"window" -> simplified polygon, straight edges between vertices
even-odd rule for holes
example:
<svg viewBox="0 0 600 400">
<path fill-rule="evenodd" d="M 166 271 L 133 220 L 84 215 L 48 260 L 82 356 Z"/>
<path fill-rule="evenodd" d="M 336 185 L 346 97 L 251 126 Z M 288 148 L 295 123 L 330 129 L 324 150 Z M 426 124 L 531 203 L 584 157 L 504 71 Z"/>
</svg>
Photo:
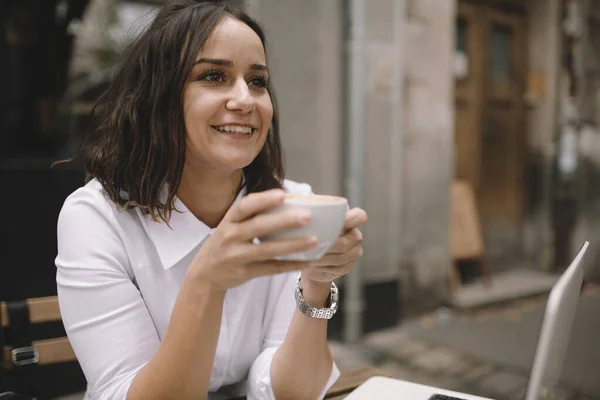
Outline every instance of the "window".
<svg viewBox="0 0 600 400">
<path fill-rule="evenodd" d="M 455 41 L 454 64 L 454 76 L 459 81 L 463 81 L 468 78 L 469 70 L 469 63 L 467 39 L 468 31 L 468 22 L 463 18 L 459 18 L 456 20 L 455 33 Z"/>
<path fill-rule="evenodd" d="M 456 51 L 461 52 L 467 54 L 467 22 L 464 18 L 459 18 L 456 22 L 456 31 L 455 29 L 456 34 L 455 41 Z"/>
<path fill-rule="evenodd" d="M 513 38 L 512 31 L 507 26 L 495 25 L 492 28 L 490 42 L 490 61 L 489 65 L 490 71 L 490 76 L 495 80 L 499 80 L 503 81 L 512 79 L 511 62 L 511 50 Z"/>
</svg>

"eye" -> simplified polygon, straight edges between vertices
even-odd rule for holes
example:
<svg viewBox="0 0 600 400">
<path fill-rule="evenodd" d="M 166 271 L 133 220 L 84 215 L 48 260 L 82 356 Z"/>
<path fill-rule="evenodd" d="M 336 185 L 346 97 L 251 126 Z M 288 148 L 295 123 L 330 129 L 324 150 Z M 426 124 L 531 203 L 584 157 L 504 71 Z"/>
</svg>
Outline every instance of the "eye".
<svg viewBox="0 0 600 400">
<path fill-rule="evenodd" d="M 266 89 L 268 86 L 269 82 L 268 78 L 267 78 L 263 76 L 257 76 L 251 78 L 248 83 L 249 85 L 250 86 L 261 89 Z"/>
<path fill-rule="evenodd" d="M 198 81 L 202 81 L 210 83 L 221 83 L 226 81 L 226 77 L 224 72 L 220 70 L 209 70 L 200 75 L 197 79 Z"/>
</svg>

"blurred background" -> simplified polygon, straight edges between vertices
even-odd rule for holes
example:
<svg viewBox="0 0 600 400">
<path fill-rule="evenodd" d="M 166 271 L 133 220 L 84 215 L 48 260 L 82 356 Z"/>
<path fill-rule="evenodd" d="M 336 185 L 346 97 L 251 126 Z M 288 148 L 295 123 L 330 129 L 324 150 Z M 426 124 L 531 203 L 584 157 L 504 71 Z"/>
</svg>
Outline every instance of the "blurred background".
<svg viewBox="0 0 600 400">
<path fill-rule="evenodd" d="M 600 399 L 600 295 L 596 285 L 600 280 L 600 137 L 600 0 L 231 0 L 259 19 L 267 31 L 269 63 L 280 106 L 282 133 L 289 178 L 310 183 L 315 192 L 344 195 L 370 213 L 365 232 L 365 254 L 355 275 L 341 283 L 341 310 L 330 323 L 331 349 L 343 370 L 376 365 L 394 376 L 499 398 L 516 399 L 524 389 L 548 292 L 585 239 L 590 241 L 583 298 L 563 376 L 565 399 Z M 90 110 L 111 77 L 111 67 L 124 46 L 152 17 L 161 0 L 0 0 L 0 184 L 2 195 L 0 301 L 55 295 L 56 219 L 65 197 L 83 183 L 83 169 L 75 162 L 52 167 L 53 162 L 73 156 L 82 135 L 91 127 Z"/>
</svg>

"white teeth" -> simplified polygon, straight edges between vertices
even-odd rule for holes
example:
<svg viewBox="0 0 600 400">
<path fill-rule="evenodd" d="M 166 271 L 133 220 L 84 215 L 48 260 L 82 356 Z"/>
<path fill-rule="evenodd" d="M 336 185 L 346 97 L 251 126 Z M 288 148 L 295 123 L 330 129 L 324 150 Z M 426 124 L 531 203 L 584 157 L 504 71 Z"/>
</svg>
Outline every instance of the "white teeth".
<svg viewBox="0 0 600 400">
<path fill-rule="evenodd" d="M 253 128 L 249 126 L 229 125 L 224 125 L 222 126 L 215 126 L 214 128 L 220 131 L 239 134 L 248 134 L 252 133 L 253 129 Z"/>
</svg>

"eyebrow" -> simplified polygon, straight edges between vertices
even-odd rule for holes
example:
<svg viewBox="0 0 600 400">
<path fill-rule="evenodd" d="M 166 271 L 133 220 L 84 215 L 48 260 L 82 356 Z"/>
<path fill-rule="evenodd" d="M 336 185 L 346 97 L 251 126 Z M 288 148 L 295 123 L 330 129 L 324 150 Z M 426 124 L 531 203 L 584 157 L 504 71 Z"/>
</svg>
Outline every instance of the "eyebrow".
<svg viewBox="0 0 600 400">
<path fill-rule="evenodd" d="M 201 58 L 194 63 L 194 66 L 199 64 L 203 64 L 203 63 L 227 67 L 232 68 L 233 66 L 233 62 L 229 60 L 221 59 Z M 251 70 L 268 71 L 268 67 L 263 64 L 251 64 L 250 67 Z"/>
</svg>

